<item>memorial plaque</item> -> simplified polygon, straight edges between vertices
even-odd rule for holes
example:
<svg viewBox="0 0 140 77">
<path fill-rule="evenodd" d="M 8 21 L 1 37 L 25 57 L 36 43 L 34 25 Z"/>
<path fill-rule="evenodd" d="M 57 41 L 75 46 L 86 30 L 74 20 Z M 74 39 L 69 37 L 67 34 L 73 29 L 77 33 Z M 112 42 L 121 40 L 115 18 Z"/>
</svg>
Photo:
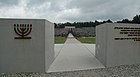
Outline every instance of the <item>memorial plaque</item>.
<svg viewBox="0 0 140 77">
<path fill-rule="evenodd" d="M 140 24 L 130 24 L 114 23 L 105 23 L 107 24 L 103 24 L 96 27 L 96 50 L 95 54 L 96 58 L 100 60 L 106 67 L 114 66 L 128 64 L 135 64 L 140 63 L 140 55 L 139 57 L 140 51 L 139 53 L 140 47 Z"/>
</svg>

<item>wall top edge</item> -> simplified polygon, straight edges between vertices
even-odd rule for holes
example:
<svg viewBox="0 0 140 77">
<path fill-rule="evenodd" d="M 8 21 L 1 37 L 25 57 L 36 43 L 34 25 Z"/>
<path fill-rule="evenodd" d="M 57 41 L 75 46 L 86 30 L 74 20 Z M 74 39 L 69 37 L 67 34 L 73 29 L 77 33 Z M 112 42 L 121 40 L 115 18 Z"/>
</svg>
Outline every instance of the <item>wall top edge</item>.
<svg viewBox="0 0 140 77">
<path fill-rule="evenodd" d="M 135 26 L 140 26 L 140 24 L 128 23 L 105 23 L 97 26 L 132 26 L 130 25 Z"/>
</svg>

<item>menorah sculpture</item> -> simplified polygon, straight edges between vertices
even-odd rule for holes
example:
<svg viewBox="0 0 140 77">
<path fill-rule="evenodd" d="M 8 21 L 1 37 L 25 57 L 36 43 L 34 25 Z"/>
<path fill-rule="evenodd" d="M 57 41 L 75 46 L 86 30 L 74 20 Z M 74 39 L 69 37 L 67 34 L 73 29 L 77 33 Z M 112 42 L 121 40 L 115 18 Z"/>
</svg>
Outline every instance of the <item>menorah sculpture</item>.
<svg viewBox="0 0 140 77">
<path fill-rule="evenodd" d="M 14 30 L 16 34 L 20 36 L 21 37 L 15 37 L 15 39 L 31 39 L 31 37 L 25 37 L 28 36 L 31 32 L 32 28 L 32 24 L 14 24 Z"/>
</svg>

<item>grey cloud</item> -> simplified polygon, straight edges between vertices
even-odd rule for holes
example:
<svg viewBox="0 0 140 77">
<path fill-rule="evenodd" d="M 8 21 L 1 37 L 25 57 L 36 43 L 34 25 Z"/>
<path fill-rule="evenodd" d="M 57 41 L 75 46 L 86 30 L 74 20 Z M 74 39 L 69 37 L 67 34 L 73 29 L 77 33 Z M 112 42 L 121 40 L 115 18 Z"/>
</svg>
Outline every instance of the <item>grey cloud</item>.
<svg viewBox="0 0 140 77">
<path fill-rule="evenodd" d="M 115 20 L 119 20 L 125 18 L 132 18 L 137 12 L 139 7 L 140 1 L 138 0 L 133 1 L 135 0 L 73 0 L 65 7 L 70 8 L 77 8 L 81 9 L 81 15 L 82 13 L 81 17 L 77 18 L 76 16 L 75 19 L 79 19 L 80 21 L 80 18 L 82 22 L 83 21 L 85 17 L 85 20 L 90 20 L 88 21 L 95 19 L 93 20 L 99 19 L 97 20 L 111 19 L 115 21 Z M 73 19 L 70 18 L 65 18 L 71 20 Z"/>
<path fill-rule="evenodd" d="M 51 12 L 49 11 L 53 12 L 57 12 L 62 10 L 62 6 L 61 8 L 62 3 L 60 1 L 62 0 L 29 0 L 27 4 L 27 9 L 30 10 L 36 10 L 36 12 L 40 12 L 38 13 L 43 12 L 44 12 L 44 14 L 47 12 Z"/>
<path fill-rule="evenodd" d="M 103 0 L 72 0 L 67 6 L 67 8 L 71 8 L 75 7 L 78 8 L 87 9 L 92 7 L 93 9 L 93 6 L 99 5 L 103 3 L 105 3 L 105 1 Z"/>
<path fill-rule="evenodd" d="M 19 0 L 0 0 L 0 6 L 3 6 L 1 7 L 6 6 L 17 5 L 19 2 Z"/>
<path fill-rule="evenodd" d="M 62 10 L 62 7 L 61 7 L 63 4 L 59 2 L 61 1 L 57 0 L 53 0 L 49 3 L 51 3 L 49 10 L 60 11 Z"/>
<path fill-rule="evenodd" d="M 43 4 L 44 3 L 49 1 L 51 0 L 28 0 L 27 6 L 30 7 L 36 6 L 36 7 Z"/>
<path fill-rule="evenodd" d="M 0 5 L 1 10 L 0 11 L 3 12 L 3 9 L 8 9 L 14 13 L 14 14 L 8 13 L 9 14 L 4 14 L 0 13 L 2 17 L 3 17 L 2 15 L 7 16 L 11 16 L 18 17 L 16 13 L 15 15 L 14 11 L 20 11 L 20 7 L 22 9 L 23 13 L 22 17 L 23 16 L 28 16 L 34 14 L 36 15 L 32 15 L 37 17 L 35 18 L 45 18 L 50 20 L 54 22 L 60 22 L 69 21 L 73 22 L 80 21 L 88 21 L 101 20 L 105 20 L 110 19 L 114 21 L 124 19 L 122 18 L 126 18 L 133 19 L 131 18 L 137 14 L 140 14 L 140 8 L 139 3 L 140 5 L 140 0 L 0 0 Z M 12 10 L 11 8 L 16 8 Z M 15 5 L 16 6 L 11 6 L 11 5 Z"/>
</svg>

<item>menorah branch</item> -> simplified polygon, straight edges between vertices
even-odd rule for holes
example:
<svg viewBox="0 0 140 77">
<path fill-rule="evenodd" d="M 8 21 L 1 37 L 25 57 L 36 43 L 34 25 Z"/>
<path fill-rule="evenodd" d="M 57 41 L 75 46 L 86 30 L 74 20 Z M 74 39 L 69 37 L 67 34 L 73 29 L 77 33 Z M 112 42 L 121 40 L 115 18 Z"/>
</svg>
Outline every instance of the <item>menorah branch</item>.
<svg viewBox="0 0 140 77">
<path fill-rule="evenodd" d="M 31 33 L 32 29 L 32 24 L 19 24 L 21 25 L 17 24 L 14 24 L 14 30 L 17 35 L 21 37 L 15 37 L 15 39 L 31 39 L 31 37 L 26 37 Z"/>
</svg>

